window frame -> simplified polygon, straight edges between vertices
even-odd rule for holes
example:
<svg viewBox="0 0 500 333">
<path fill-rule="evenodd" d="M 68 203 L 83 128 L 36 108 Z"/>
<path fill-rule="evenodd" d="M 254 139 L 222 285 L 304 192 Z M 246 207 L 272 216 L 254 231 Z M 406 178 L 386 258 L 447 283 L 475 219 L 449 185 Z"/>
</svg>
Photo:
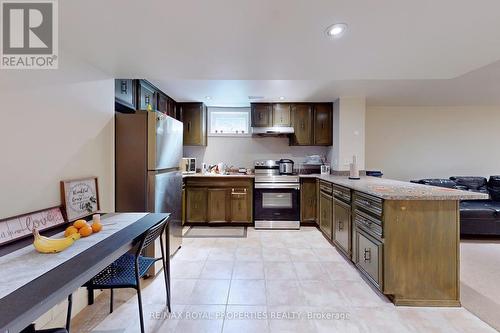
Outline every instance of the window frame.
<svg viewBox="0 0 500 333">
<path fill-rule="evenodd" d="M 210 137 L 251 137 L 251 115 L 250 111 L 251 111 L 249 107 L 208 107 L 208 126 L 207 131 L 208 129 L 207 135 Z M 212 113 L 216 112 L 229 112 L 233 113 L 238 112 L 247 114 L 247 128 L 245 133 L 212 133 Z"/>
</svg>

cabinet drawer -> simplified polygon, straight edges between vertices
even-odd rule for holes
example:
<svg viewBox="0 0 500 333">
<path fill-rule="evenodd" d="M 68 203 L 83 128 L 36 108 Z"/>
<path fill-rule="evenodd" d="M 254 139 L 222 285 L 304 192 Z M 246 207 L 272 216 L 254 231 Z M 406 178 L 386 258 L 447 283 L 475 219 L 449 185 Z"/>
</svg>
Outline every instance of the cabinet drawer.
<svg viewBox="0 0 500 333">
<path fill-rule="evenodd" d="M 354 222 L 363 229 L 374 236 L 378 238 L 383 238 L 383 233 L 382 222 L 363 212 L 357 209 L 356 209 L 354 213 Z"/>
<path fill-rule="evenodd" d="M 359 192 L 355 192 L 353 196 L 353 201 L 355 206 L 360 209 L 373 215 L 381 219 L 383 211 L 383 200 L 379 198 L 363 193 Z"/>
<path fill-rule="evenodd" d="M 322 181 L 321 180 L 319 184 L 320 190 L 320 192 L 323 192 L 329 195 L 332 195 L 332 184 L 328 182 Z"/>
<path fill-rule="evenodd" d="M 351 203 L 351 189 L 336 185 L 332 185 L 332 189 L 334 197 L 339 199 L 349 204 Z"/>
<path fill-rule="evenodd" d="M 383 244 L 372 237 L 359 228 L 356 228 L 356 242 L 357 246 L 356 265 L 365 276 L 378 288 L 382 291 L 383 283 L 383 277 L 382 275 L 383 271 L 382 267 L 383 261 Z"/>
</svg>

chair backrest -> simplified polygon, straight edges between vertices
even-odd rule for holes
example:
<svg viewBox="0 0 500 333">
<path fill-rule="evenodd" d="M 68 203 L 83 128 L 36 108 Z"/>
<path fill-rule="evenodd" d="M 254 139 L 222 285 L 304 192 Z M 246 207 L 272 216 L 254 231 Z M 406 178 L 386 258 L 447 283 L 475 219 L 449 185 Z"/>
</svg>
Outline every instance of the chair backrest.
<svg viewBox="0 0 500 333">
<path fill-rule="evenodd" d="M 168 218 L 165 218 L 164 220 L 160 222 L 153 226 L 143 234 L 137 253 L 139 254 L 147 247 L 151 244 L 158 238 L 162 235 L 163 231 L 164 231 L 168 221 Z"/>
</svg>

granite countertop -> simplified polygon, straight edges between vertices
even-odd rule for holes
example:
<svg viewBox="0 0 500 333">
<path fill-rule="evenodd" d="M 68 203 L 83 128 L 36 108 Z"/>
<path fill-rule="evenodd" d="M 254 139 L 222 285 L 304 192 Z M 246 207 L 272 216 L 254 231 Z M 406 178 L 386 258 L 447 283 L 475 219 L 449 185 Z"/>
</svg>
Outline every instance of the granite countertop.
<svg viewBox="0 0 500 333">
<path fill-rule="evenodd" d="M 238 174 L 240 173 L 234 174 L 216 174 L 210 173 L 204 174 L 200 173 L 197 173 L 193 174 L 183 174 L 183 178 L 200 177 L 218 177 L 225 178 L 223 177 L 229 178 L 233 177 L 240 178 L 253 178 L 256 176 L 253 174 Z"/>
<path fill-rule="evenodd" d="M 304 178 L 316 178 L 372 195 L 383 199 L 396 200 L 472 200 L 487 199 L 490 197 L 486 194 L 425 185 L 401 181 L 387 179 L 374 177 L 363 177 L 359 180 L 351 180 L 344 176 L 322 175 L 315 174 L 311 175 L 300 175 Z"/>
</svg>

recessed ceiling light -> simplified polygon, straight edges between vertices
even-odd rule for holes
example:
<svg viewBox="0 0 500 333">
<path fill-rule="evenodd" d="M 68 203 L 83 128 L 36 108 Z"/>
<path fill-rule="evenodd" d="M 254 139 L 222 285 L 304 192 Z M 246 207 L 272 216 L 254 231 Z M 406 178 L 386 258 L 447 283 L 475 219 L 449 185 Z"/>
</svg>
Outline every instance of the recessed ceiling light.
<svg viewBox="0 0 500 333">
<path fill-rule="evenodd" d="M 284 100 L 286 98 L 284 96 L 280 96 L 279 98 L 280 100 Z"/>
<path fill-rule="evenodd" d="M 206 96 L 204 97 L 208 100 L 211 100 L 213 98 L 210 96 Z"/>
<path fill-rule="evenodd" d="M 343 23 L 336 23 L 326 29 L 326 34 L 330 37 L 334 38 L 338 38 L 342 37 L 347 29 L 347 24 Z"/>
</svg>

